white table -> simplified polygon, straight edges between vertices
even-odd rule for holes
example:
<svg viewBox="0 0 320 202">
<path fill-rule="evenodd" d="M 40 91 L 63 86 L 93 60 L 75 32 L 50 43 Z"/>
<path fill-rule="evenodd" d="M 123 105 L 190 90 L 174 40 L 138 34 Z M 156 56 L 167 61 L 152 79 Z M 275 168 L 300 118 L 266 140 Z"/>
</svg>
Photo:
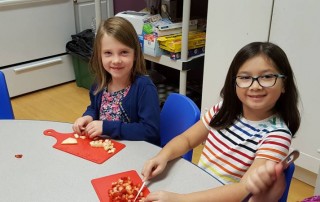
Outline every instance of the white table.
<svg viewBox="0 0 320 202">
<path fill-rule="evenodd" d="M 99 201 L 91 182 L 92 179 L 106 176 L 129 170 L 136 170 L 139 174 L 145 161 L 156 154 L 161 148 L 142 141 L 120 141 L 126 145 L 125 148 L 102 164 L 97 164 L 56 149 L 51 146 L 55 144 L 56 139 L 52 137 L 43 135 L 43 131 L 47 129 L 53 129 L 61 133 L 68 133 L 72 132 L 71 124 L 66 123 L 43 121 L 15 120 L 0 120 L 0 134 L 2 138 L 0 142 L 0 201 L 33 201 L 84 201 L 86 202 Z M 166 172 L 155 178 L 148 186 L 149 191 L 164 190 L 181 193 L 185 193 L 197 191 L 219 186 L 221 186 L 220 182 L 195 165 L 183 159 L 178 159 L 168 165 Z M 15 154 L 23 154 L 22 158 L 15 158 Z"/>
</svg>

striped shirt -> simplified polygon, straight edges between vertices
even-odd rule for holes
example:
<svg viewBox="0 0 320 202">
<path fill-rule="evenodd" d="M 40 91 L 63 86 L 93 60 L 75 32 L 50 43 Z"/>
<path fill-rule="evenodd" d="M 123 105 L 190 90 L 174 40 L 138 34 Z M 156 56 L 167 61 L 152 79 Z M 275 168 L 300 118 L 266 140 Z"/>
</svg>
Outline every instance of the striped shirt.
<svg viewBox="0 0 320 202">
<path fill-rule="evenodd" d="M 226 129 L 216 130 L 209 126 L 210 121 L 214 115 L 219 109 L 222 103 L 219 104 L 211 108 L 201 119 L 209 131 L 207 139 L 199 161 L 198 166 L 202 168 L 225 184 L 239 182 L 242 177 L 252 164 L 255 158 L 262 158 L 272 160 L 278 162 L 288 154 L 291 142 L 291 133 L 286 125 L 279 116 L 275 115 L 260 121 L 250 121 L 241 116 L 239 119 Z"/>
</svg>

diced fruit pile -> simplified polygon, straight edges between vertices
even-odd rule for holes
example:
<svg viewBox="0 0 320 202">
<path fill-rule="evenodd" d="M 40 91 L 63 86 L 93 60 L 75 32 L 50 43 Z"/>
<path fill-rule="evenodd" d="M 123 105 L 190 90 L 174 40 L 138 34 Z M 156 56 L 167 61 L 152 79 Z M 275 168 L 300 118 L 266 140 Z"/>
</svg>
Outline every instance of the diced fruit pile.
<svg viewBox="0 0 320 202">
<path fill-rule="evenodd" d="M 94 140 L 90 142 L 90 145 L 93 147 L 103 147 L 105 151 L 106 150 L 109 153 L 114 153 L 115 151 L 115 147 L 114 147 L 112 142 L 110 141 L 112 140 L 106 139 L 104 141 L 100 139 L 101 140 Z"/>
<path fill-rule="evenodd" d="M 136 185 L 131 181 L 130 177 L 121 177 L 118 181 L 114 182 L 112 182 L 112 186 L 108 191 L 110 201 L 115 202 L 133 202 L 141 186 L 141 184 L 136 184 Z M 143 192 L 141 192 L 136 200 L 137 202 L 141 202 L 145 199 L 144 198 Z"/>
<path fill-rule="evenodd" d="M 90 146 L 93 147 L 102 147 L 109 153 L 114 153 L 116 149 L 114 146 L 114 145 L 111 140 L 107 139 L 104 140 L 100 139 L 98 140 L 96 140 L 90 141 Z M 86 136 L 82 135 L 80 137 L 78 134 L 74 134 L 74 138 L 72 137 L 66 138 L 68 139 L 63 140 L 61 144 L 65 144 L 65 145 L 69 144 L 69 145 L 73 144 L 77 144 L 78 143 L 77 139 L 86 139 Z"/>
</svg>

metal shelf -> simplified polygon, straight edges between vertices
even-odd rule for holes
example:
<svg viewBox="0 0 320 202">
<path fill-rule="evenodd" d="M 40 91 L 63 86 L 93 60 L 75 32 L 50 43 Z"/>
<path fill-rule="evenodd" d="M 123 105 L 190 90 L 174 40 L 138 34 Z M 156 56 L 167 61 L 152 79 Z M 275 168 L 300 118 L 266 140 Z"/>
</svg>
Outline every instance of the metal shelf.
<svg viewBox="0 0 320 202">
<path fill-rule="evenodd" d="M 184 71 L 189 70 L 193 68 L 195 68 L 200 65 L 203 65 L 204 59 L 204 54 L 202 54 L 188 58 L 188 60 L 184 61 L 180 60 L 182 59 L 176 60 L 174 60 L 170 59 L 170 57 L 166 55 L 163 55 L 159 57 L 155 57 L 145 54 L 144 53 L 144 58 L 149 61 L 153 62 L 169 67 L 180 71 Z"/>
<path fill-rule="evenodd" d="M 174 69 L 181 71 L 180 72 L 179 89 L 179 93 L 182 94 L 186 95 L 187 75 L 187 71 L 199 65 L 204 64 L 204 54 L 202 55 L 197 56 L 188 58 L 188 40 L 189 26 L 190 16 L 191 0 L 184 0 L 183 3 L 182 26 L 181 55 L 181 59 L 179 60 L 171 60 L 169 56 L 163 55 L 159 57 L 153 57 L 145 54 L 145 59 Z"/>
</svg>

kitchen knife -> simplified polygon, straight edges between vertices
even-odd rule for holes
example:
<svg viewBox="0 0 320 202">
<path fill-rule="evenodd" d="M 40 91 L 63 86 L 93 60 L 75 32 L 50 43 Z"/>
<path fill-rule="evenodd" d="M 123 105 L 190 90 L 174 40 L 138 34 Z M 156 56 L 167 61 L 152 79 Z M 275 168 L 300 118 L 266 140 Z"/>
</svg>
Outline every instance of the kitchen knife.
<svg viewBox="0 0 320 202">
<path fill-rule="evenodd" d="M 146 182 L 147 181 L 144 181 L 139 190 L 133 202 L 136 202 L 136 200 L 145 186 Z"/>
</svg>

